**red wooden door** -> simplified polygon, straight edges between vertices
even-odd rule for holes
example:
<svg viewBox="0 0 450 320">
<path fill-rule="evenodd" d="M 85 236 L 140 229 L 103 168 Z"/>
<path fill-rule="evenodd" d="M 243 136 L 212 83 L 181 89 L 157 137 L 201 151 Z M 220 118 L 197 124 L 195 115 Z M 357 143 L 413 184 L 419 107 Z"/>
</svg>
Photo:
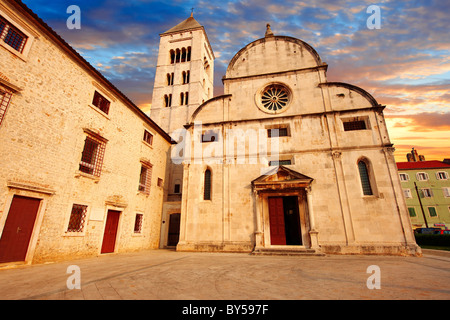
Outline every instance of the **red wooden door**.
<svg viewBox="0 0 450 320">
<path fill-rule="evenodd" d="M 271 245 L 286 245 L 285 224 L 284 218 L 283 197 L 269 197 L 269 217 L 270 227 Z"/>
<path fill-rule="evenodd" d="M 24 261 L 26 257 L 37 214 L 41 200 L 19 196 L 14 196 L 11 205 L 0 240 L 0 263 L 19 261 Z"/>
<path fill-rule="evenodd" d="M 109 210 L 107 216 L 106 224 L 104 234 L 102 246 L 101 253 L 110 253 L 114 252 L 116 240 L 117 235 L 120 212 L 118 211 Z"/>
</svg>

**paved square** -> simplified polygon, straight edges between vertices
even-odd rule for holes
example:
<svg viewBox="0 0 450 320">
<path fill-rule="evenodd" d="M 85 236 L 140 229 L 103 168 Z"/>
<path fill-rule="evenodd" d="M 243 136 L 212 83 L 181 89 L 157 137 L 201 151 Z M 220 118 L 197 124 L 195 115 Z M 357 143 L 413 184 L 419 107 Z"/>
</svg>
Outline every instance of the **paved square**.
<svg viewBox="0 0 450 320">
<path fill-rule="evenodd" d="M 355 299 L 360 300 L 383 299 L 433 299 L 446 300 L 450 299 L 450 290 L 448 286 L 450 278 L 450 257 L 424 254 L 422 258 L 383 256 L 338 256 L 330 255 L 323 257 L 279 256 L 254 256 L 247 254 L 217 253 L 189 253 L 164 250 L 156 250 L 136 253 L 106 255 L 94 258 L 42 265 L 25 266 L 0 270 L 0 299 L 65 300 L 81 299 L 92 300 L 108 300 L 113 299 L 138 300 L 250 300 Z M 68 290 L 67 281 L 72 274 L 67 274 L 67 267 L 74 264 L 80 268 L 81 282 L 81 289 Z M 372 274 L 367 272 L 367 268 L 373 264 L 380 268 L 380 289 L 368 289 L 367 280 Z"/>
</svg>

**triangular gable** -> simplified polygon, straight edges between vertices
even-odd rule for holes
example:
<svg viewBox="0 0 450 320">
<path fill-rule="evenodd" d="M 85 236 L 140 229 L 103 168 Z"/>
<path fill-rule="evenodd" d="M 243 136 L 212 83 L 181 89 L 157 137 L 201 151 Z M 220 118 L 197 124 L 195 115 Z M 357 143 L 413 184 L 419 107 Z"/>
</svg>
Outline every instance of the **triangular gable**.
<svg viewBox="0 0 450 320">
<path fill-rule="evenodd" d="M 305 175 L 285 167 L 286 166 L 277 166 L 265 174 L 264 174 L 252 181 L 252 185 L 263 184 L 273 183 L 292 182 L 311 183 L 314 179 Z"/>
</svg>

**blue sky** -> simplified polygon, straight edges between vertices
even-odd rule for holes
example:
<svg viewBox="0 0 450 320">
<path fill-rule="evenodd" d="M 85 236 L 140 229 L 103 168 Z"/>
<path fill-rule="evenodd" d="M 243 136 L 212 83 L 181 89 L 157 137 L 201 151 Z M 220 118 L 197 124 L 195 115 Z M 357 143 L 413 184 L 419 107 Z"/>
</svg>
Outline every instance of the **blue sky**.
<svg viewBox="0 0 450 320">
<path fill-rule="evenodd" d="M 275 34 L 296 37 L 310 44 L 328 65 L 328 81 L 347 82 L 361 87 L 371 93 L 378 102 L 387 106 L 385 113 L 391 136 L 397 150 L 396 157 L 398 161 L 405 161 L 405 153 L 415 146 L 428 160 L 450 158 L 450 2 L 445 0 L 437 1 L 356 1 L 336 0 L 314 1 L 270 0 L 222 1 L 188 0 L 180 1 L 120 0 L 60 0 L 56 1 L 40 0 L 22 0 L 26 4 L 143 110 L 148 110 L 150 105 L 159 43 L 159 34 L 167 30 L 189 17 L 192 7 L 197 21 L 204 26 L 215 54 L 215 96 L 223 92 L 221 79 L 231 58 L 245 45 L 264 36 L 266 22 L 270 23 Z M 69 14 L 65 12 L 70 5 L 78 5 L 81 10 L 81 30 L 69 30 L 65 24 Z M 371 14 L 365 11 L 371 5 L 378 5 L 381 9 L 381 29 L 367 29 L 366 22 Z"/>
</svg>

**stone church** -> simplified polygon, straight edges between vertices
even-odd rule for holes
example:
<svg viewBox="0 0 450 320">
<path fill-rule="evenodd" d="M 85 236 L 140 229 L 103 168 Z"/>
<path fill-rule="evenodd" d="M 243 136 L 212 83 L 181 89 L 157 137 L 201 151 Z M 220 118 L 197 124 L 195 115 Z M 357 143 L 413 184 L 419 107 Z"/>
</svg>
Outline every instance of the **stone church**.
<svg viewBox="0 0 450 320">
<path fill-rule="evenodd" d="M 264 37 L 245 46 L 232 58 L 223 79 L 224 95 L 212 97 L 214 54 L 204 27 L 192 16 L 161 35 L 151 117 L 179 143 L 171 148 L 169 193 L 163 205 L 161 247 L 175 245 L 178 251 L 218 251 L 268 253 L 404 254 L 409 255 L 421 254 L 415 243 L 393 155 L 394 149 L 389 137 L 383 114 L 384 108 L 368 92 L 351 84 L 327 81 L 327 65 L 310 45 L 294 37 L 274 35 L 268 23 Z"/>
<path fill-rule="evenodd" d="M 246 252 L 256 254 L 372 254 L 421 255 L 415 242 L 383 114 L 383 109 L 369 93 L 353 85 L 326 81 L 327 65 L 310 45 L 292 37 L 275 35 L 267 24 L 264 37 L 244 46 L 231 60 L 223 80 L 225 94 L 213 97 L 215 56 L 204 27 L 192 16 L 161 34 L 150 118 L 20 0 L 0 0 L 0 163 L 0 263 L 37 263 L 160 248 L 175 248 L 180 251 Z"/>
</svg>

